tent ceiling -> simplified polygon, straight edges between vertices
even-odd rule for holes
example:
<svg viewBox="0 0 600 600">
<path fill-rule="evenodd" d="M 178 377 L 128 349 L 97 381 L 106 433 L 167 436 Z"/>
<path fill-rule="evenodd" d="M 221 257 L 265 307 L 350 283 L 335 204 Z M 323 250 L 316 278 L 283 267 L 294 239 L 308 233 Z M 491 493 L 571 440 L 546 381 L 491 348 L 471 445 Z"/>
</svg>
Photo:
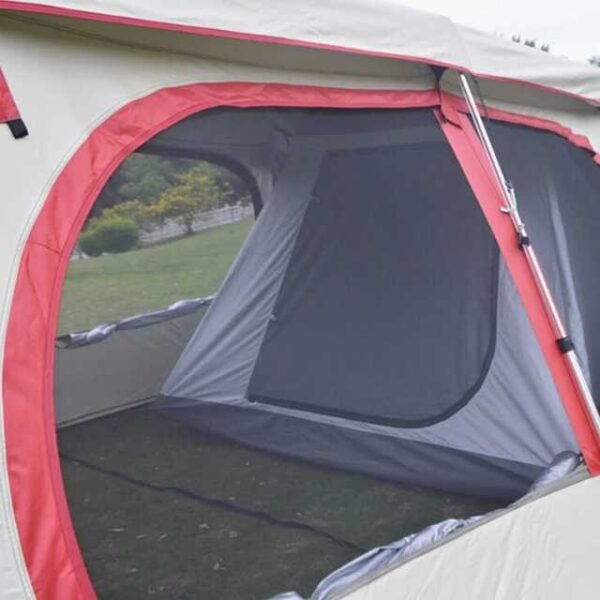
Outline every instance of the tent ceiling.
<svg viewBox="0 0 600 600">
<path fill-rule="evenodd" d="M 0 0 L 0 9 L 36 13 L 38 19 L 52 15 L 69 18 L 71 26 L 87 32 L 171 51 L 217 55 L 230 59 L 235 57 L 266 65 L 278 60 L 291 68 L 340 71 L 356 61 L 356 56 L 341 66 L 331 51 L 385 57 L 403 58 L 415 62 L 444 65 L 467 70 L 484 77 L 523 82 L 582 98 L 600 106 L 600 71 L 589 66 L 527 48 L 509 41 L 454 24 L 450 19 L 404 7 L 395 2 L 367 3 L 363 0 L 345 0 L 333 3 L 311 0 L 295 3 L 265 3 L 260 0 L 205 0 L 199 9 L 195 0 L 181 0 L 176 6 L 156 0 L 141 3 L 134 0 L 70 0 L 41 4 L 29 0 L 21 1 Z M 382 63 L 381 69 L 392 69 L 397 76 L 403 76 L 406 63 Z M 268 43 L 285 44 L 289 50 L 271 52 Z M 192 34 L 211 40 L 197 41 Z M 228 40 L 218 45 L 217 38 Z M 126 25 L 137 27 L 133 32 Z"/>
</svg>

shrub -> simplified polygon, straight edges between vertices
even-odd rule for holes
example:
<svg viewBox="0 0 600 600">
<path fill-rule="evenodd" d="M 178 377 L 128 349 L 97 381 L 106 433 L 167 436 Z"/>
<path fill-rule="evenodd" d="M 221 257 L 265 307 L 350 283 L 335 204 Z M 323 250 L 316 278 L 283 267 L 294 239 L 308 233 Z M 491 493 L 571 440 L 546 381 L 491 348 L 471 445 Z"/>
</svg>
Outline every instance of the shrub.
<svg viewBox="0 0 600 600">
<path fill-rule="evenodd" d="M 139 239 L 139 234 L 138 227 L 134 221 L 121 217 L 114 217 L 112 218 L 103 218 L 93 219 L 88 225 L 86 229 L 80 236 L 79 240 L 82 251 L 90 256 L 99 256 L 104 252 L 115 253 L 119 253 L 127 251 L 133 248 L 137 243 Z"/>
<path fill-rule="evenodd" d="M 79 245 L 82 252 L 91 257 L 96 257 L 101 255 L 103 251 L 98 237 L 92 227 L 89 227 L 79 235 Z"/>
<path fill-rule="evenodd" d="M 116 217 L 109 219 L 100 219 L 92 226 L 92 230 L 97 237 L 103 252 L 116 253 L 124 252 L 130 250 L 138 243 L 139 237 L 139 232 L 138 227 L 134 221 L 123 217 Z"/>
</svg>

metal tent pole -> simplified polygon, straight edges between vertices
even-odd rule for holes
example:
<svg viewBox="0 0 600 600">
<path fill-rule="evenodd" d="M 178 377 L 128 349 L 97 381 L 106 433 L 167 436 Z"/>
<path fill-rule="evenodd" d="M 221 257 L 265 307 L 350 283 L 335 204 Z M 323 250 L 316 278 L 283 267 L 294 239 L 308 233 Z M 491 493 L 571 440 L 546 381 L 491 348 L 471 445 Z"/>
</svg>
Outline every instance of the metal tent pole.
<svg viewBox="0 0 600 600">
<path fill-rule="evenodd" d="M 467 103 L 475 128 L 489 160 L 494 174 L 505 201 L 505 206 L 500 209 L 510 217 L 516 232 L 519 242 L 535 280 L 536 285 L 547 310 L 559 348 L 565 357 L 572 377 L 584 402 L 591 423 L 595 431 L 596 436 L 600 441 L 600 417 L 592 394 L 584 375 L 572 341 L 568 335 L 535 252 L 530 242 L 525 225 L 521 218 L 518 208 L 516 196 L 512 185 L 509 180 L 505 177 L 481 116 L 467 77 L 464 73 L 459 73 L 459 79 L 463 95 Z"/>
</svg>

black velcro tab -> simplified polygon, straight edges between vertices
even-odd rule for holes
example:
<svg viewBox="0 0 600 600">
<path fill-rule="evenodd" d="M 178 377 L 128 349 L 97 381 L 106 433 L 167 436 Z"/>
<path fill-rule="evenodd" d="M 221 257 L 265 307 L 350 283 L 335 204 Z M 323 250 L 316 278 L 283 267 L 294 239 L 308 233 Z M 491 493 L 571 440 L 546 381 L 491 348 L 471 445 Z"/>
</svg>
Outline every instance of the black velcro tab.
<svg viewBox="0 0 600 600">
<path fill-rule="evenodd" d="M 19 139 L 28 136 L 29 132 L 23 120 L 19 118 L 19 119 L 10 120 L 7 123 L 12 134 L 15 139 Z"/>
</svg>

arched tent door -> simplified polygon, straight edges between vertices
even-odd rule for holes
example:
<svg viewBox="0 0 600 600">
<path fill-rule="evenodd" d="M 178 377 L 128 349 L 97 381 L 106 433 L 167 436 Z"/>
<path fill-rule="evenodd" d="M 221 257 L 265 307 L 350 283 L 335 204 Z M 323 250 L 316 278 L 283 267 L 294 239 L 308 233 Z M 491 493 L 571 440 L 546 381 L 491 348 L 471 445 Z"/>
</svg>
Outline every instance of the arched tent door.
<svg viewBox="0 0 600 600">
<path fill-rule="evenodd" d="M 242 107 L 275 106 L 326 107 L 347 108 L 432 107 L 438 104 L 438 94 L 433 91 L 398 92 L 382 91 L 356 91 L 299 86 L 248 84 L 199 84 L 161 90 L 124 106 L 93 131 L 72 157 L 56 180 L 27 240 L 16 284 L 7 334 L 4 370 L 4 411 L 8 465 L 12 499 L 22 548 L 33 585 L 38 596 L 46 598 L 91 598 L 95 595 L 76 541 L 63 488 L 55 431 L 53 374 L 55 338 L 62 288 L 70 256 L 86 217 L 102 188 L 123 160 L 156 134 L 192 114 L 221 105 Z"/>
<path fill-rule="evenodd" d="M 440 105 L 440 95 L 434 91 L 397 92 L 389 91 L 361 91 L 295 86 L 251 84 L 200 84 L 162 90 L 124 106 L 96 129 L 75 153 L 57 179 L 26 243 L 16 284 L 7 336 L 4 375 L 4 408 L 8 465 L 13 502 L 21 543 L 35 591 L 42 598 L 91 598 L 95 596 L 76 542 L 63 489 L 56 443 L 53 390 L 54 342 L 61 294 L 68 261 L 80 230 L 93 203 L 110 176 L 125 158 L 156 134 L 191 114 L 222 105 L 241 107 L 399 108 L 436 107 Z M 598 449 L 569 382 L 560 356 L 552 350 L 554 341 L 543 318 L 543 308 L 520 256 L 511 249 L 512 232 L 503 226 L 491 224 L 520 291 L 525 305 L 569 413 L 580 444 L 591 464 L 596 464 Z M 463 119 L 462 128 L 444 121 L 442 126 L 459 158 L 473 188 L 491 204 L 497 197 L 473 140 L 468 122 Z"/>
</svg>

